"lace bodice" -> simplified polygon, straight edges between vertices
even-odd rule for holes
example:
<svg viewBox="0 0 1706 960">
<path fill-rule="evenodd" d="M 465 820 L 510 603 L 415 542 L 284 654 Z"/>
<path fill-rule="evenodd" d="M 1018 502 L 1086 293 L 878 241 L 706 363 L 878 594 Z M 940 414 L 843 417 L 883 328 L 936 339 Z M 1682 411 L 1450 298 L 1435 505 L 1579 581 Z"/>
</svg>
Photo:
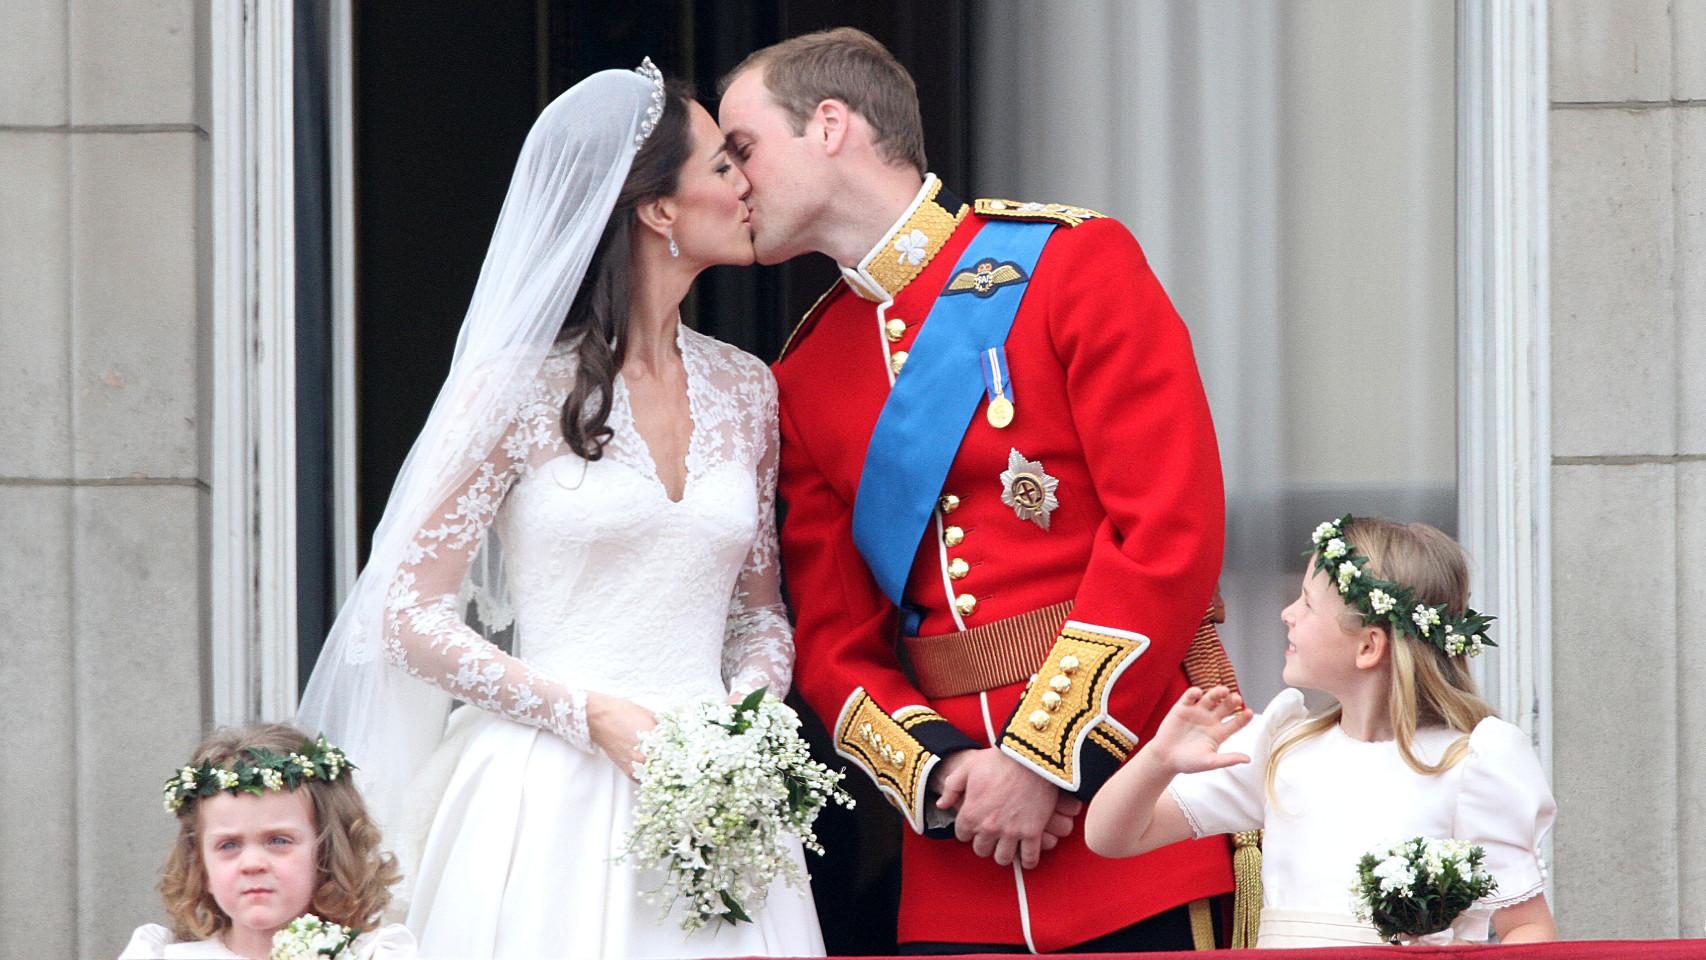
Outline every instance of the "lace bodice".
<svg viewBox="0 0 1706 960">
<path fill-rule="evenodd" d="M 780 597 L 774 505 L 777 456 L 776 387 L 767 367 L 749 354 L 683 327 L 678 334 L 693 425 L 682 498 L 669 500 L 644 440 L 636 430 L 627 389 L 618 376 L 608 423 L 613 432 L 600 460 L 590 462 L 567 450 L 560 419 L 576 368 L 571 349 L 554 348 L 534 382 L 520 385 L 486 455 L 416 535 L 390 587 L 386 608 L 386 652 L 392 663 L 477 707 L 550 731 L 581 748 L 589 748 L 585 703 L 588 690 L 630 699 L 656 710 L 696 697 L 766 687 L 780 697 L 791 680 L 793 645 Z M 512 656 L 463 622 L 462 587 L 477 552 L 491 532 L 496 532 L 507 579 L 502 616 L 514 618 L 517 639 Z"/>
</svg>

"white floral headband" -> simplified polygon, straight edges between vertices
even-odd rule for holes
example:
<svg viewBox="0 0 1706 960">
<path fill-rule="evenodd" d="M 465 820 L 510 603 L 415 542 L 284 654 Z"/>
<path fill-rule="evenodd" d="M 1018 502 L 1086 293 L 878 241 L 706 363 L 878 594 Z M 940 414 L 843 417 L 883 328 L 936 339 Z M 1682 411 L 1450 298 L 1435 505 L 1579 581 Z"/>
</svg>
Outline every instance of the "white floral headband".
<svg viewBox="0 0 1706 960">
<path fill-rule="evenodd" d="M 306 781 L 318 779 L 333 783 L 348 771 L 355 769 L 340 748 L 330 746 L 323 735 L 314 740 L 305 739 L 299 749 L 286 755 L 261 747 L 245 747 L 229 767 L 215 766 L 205 759 L 199 766 L 185 766 L 164 782 L 163 803 L 167 812 L 177 814 L 186 803 L 224 791 L 234 795 L 245 792 L 258 796 L 267 791 L 277 792 L 295 789 Z"/>
<path fill-rule="evenodd" d="M 1478 656 L 1486 646 L 1497 646 L 1486 634 L 1487 627 L 1495 618 L 1467 608 L 1458 616 L 1445 616 L 1446 606 L 1416 602 L 1411 589 L 1395 582 L 1376 578 L 1366 573 L 1367 557 L 1360 554 L 1345 538 L 1344 530 L 1355 520 L 1350 513 L 1337 520 L 1323 522 L 1313 532 L 1311 549 L 1304 553 L 1315 557 L 1315 567 L 1334 582 L 1341 597 L 1362 616 L 1365 626 L 1382 623 L 1440 649 L 1450 656 Z"/>
</svg>

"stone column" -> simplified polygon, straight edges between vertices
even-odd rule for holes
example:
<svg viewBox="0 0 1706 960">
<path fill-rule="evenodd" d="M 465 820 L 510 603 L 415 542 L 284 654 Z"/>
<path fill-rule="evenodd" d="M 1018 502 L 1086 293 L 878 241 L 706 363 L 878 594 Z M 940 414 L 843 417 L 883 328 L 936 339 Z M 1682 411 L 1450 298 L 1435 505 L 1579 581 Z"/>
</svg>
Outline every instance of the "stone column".
<svg viewBox="0 0 1706 960">
<path fill-rule="evenodd" d="M 1564 935 L 1575 938 L 1700 936 L 1706 914 L 1706 651 L 1688 627 L 1706 621 L 1706 0 L 1553 0 L 1550 6 L 1554 697 L 1555 788 L 1562 809 L 1556 835 L 1556 909 Z"/>
<path fill-rule="evenodd" d="M 116 954 L 132 926 L 162 917 L 154 883 L 176 827 L 158 804 L 160 781 L 198 740 L 206 716 L 207 396 L 207 182 L 206 0 L 5 0 L 0 43 L 0 544 L 0 728 L 7 732 L 0 764 L 0 923 L 10 956 L 96 956 Z"/>
</svg>

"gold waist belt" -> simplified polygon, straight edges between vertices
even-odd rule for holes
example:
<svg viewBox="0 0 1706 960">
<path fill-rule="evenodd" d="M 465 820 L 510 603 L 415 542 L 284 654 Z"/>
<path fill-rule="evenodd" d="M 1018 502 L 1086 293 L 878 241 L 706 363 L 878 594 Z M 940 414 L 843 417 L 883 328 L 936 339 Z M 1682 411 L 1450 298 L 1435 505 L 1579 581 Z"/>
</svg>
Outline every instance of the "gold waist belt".
<svg viewBox="0 0 1706 960">
<path fill-rule="evenodd" d="M 1071 600 L 977 626 L 961 632 L 927 637 L 902 637 L 902 641 L 920 691 L 932 699 L 976 693 L 1028 680 L 1045 660 L 1074 604 Z M 1237 681 L 1215 626 L 1218 607 L 1206 612 L 1183 663 L 1189 682 L 1205 689 L 1221 684 L 1237 691 Z"/>
</svg>

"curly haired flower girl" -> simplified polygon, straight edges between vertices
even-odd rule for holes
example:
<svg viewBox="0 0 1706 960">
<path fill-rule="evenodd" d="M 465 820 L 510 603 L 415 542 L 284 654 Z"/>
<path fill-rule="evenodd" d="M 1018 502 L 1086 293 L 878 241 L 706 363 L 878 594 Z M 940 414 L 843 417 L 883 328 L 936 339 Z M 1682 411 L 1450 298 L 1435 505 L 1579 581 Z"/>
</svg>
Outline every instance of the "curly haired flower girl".
<svg viewBox="0 0 1706 960">
<path fill-rule="evenodd" d="M 1485 941 L 1489 922 L 1502 942 L 1553 940 L 1557 935 L 1545 895 L 1541 845 L 1554 820 L 1555 804 L 1526 734 L 1498 717 L 1476 693 L 1466 660 L 1491 642 L 1484 635 L 1490 619 L 1468 609 L 1468 569 L 1460 546 L 1432 526 L 1347 517 L 1316 528 L 1300 596 L 1280 614 L 1287 629 L 1284 678 L 1289 685 L 1323 690 L 1338 702 L 1311 716 L 1298 689 L 1285 689 L 1257 716 L 1225 687 L 1188 690 L 1140 752 L 1098 794 L 1086 815 L 1086 843 L 1103 856 L 1133 856 L 1193 836 L 1263 830 L 1263 906 L 1256 947 L 1381 943 L 1372 923 L 1357 917 L 1351 894 L 1364 854 L 1408 838 L 1461 842 L 1484 849 L 1484 865 L 1496 886 L 1452 922 L 1450 937 Z"/>
<path fill-rule="evenodd" d="M 340 750 L 287 725 L 277 724 L 214 733 L 164 786 L 164 804 L 179 820 L 179 832 L 159 882 L 171 927 L 149 924 L 136 929 L 120 958 L 319 958 L 334 956 L 351 960 L 412 960 L 416 955 L 414 937 L 399 923 L 372 929 L 388 903 L 397 874 L 394 858 L 379 851 L 380 837 L 348 773 L 352 767 Z"/>
</svg>

